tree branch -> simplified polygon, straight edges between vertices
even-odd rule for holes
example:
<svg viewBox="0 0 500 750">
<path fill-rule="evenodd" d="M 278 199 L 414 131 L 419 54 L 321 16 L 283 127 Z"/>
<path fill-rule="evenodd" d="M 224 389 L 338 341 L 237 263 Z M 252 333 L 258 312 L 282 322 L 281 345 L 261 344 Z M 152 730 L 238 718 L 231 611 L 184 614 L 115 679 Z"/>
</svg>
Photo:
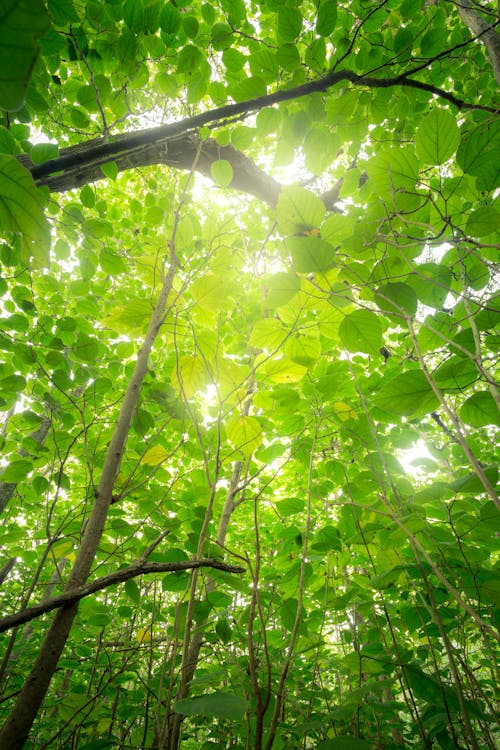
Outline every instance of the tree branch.
<svg viewBox="0 0 500 750">
<path fill-rule="evenodd" d="M 76 602 L 88 596 L 117 583 L 121 583 L 139 576 L 155 573 L 164 573 L 175 572 L 206 567 L 221 570 L 225 572 L 239 574 L 245 572 L 245 568 L 238 566 L 232 566 L 215 559 L 209 559 L 191 560 L 163 563 L 145 562 L 141 560 L 129 566 L 97 579 L 90 583 L 59 595 L 47 601 L 4 617 L 0 619 L 0 632 L 4 632 L 12 628 L 30 621 L 48 612 Z"/>
<path fill-rule="evenodd" d="M 473 34 L 480 38 L 486 47 L 497 83 L 500 84 L 500 34 L 493 28 L 499 23 L 490 24 L 474 9 L 470 0 L 459 0 L 455 4 L 460 18 Z"/>
<path fill-rule="evenodd" d="M 497 112 L 494 108 L 477 104 L 470 104 L 437 87 L 409 77 L 412 72 L 385 79 L 356 74 L 350 70 L 332 70 L 323 77 L 287 90 L 280 90 L 273 93 L 241 102 L 230 104 L 172 123 L 153 128 L 118 136 L 109 141 L 102 140 L 93 140 L 65 150 L 61 156 L 38 165 L 29 164 L 26 158 L 21 157 L 21 161 L 26 164 L 38 185 L 58 185 L 47 180 L 50 175 L 59 172 L 83 170 L 91 164 L 99 166 L 110 161 L 116 161 L 119 156 L 125 154 L 135 162 L 121 168 L 129 168 L 142 165 L 143 161 L 133 154 L 138 148 L 142 158 L 145 148 L 154 144 L 158 150 L 160 143 L 167 148 L 164 158 L 168 158 L 168 150 L 173 149 L 173 155 L 185 162 L 190 161 L 182 156 L 182 144 L 186 147 L 189 143 L 186 137 L 193 136 L 198 129 L 211 123 L 220 123 L 239 115 L 253 113 L 263 108 L 319 92 L 324 92 L 340 82 L 349 82 L 356 86 L 372 88 L 385 88 L 398 86 L 416 88 L 440 97 L 451 103 L 460 109 L 478 109 L 490 112 Z M 220 147 L 216 146 L 220 153 L 231 147 Z M 215 148 L 212 142 L 207 142 L 207 148 Z M 175 141 L 181 137 L 181 143 L 176 146 Z M 67 190 L 68 186 L 56 188 Z M 151 151 L 149 158 L 154 155 Z"/>
<path fill-rule="evenodd" d="M 224 159 L 230 162 L 233 170 L 232 188 L 246 192 L 274 206 L 278 199 L 281 185 L 257 166 L 254 162 L 232 146 L 220 146 L 215 139 L 201 140 L 193 131 L 168 138 L 161 138 L 149 144 L 128 149 L 124 152 L 117 155 L 114 161 L 119 172 L 134 168 L 162 164 L 177 169 L 191 170 L 195 156 L 199 155 L 196 164 L 196 171 L 211 179 L 211 166 L 216 160 Z M 52 192 L 64 192 L 105 178 L 100 166 L 110 160 L 108 156 L 93 156 L 105 144 L 105 139 L 97 138 L 62 150 L 58 161 L 64 159 L 66 166 L 64 170 L 58 174 L 52 174 L 37 179 L 37 186 L 46 186 Z M 37 169 L 26 154 L 18 157 L 19 161 L 33 173 Z M 130 141 L 130 134 L 118 135 L 113 143 L 118 144 Z"/>
</svg>

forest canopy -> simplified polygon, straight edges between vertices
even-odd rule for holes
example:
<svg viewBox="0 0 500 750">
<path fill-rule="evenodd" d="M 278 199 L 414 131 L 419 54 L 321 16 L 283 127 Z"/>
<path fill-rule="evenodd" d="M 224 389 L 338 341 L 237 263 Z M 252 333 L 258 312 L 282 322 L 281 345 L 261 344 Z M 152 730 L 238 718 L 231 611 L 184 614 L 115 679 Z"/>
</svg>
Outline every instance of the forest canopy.
<svg viewBox="0 0 500 750">
<path fill-rule="evenodd" d="M 500 745 L 500 524 L 497 457 L 500 397 L 495 379 L 499 340 L 498 254 L 500 231 L 499 15 L 496 3 L 460 0 L 0 0 L 0 408 L 2 415 L 0 478 L 0 749 L 5 750 L 225 750 L 398 750 L 494 750 Z"/>
</svg>

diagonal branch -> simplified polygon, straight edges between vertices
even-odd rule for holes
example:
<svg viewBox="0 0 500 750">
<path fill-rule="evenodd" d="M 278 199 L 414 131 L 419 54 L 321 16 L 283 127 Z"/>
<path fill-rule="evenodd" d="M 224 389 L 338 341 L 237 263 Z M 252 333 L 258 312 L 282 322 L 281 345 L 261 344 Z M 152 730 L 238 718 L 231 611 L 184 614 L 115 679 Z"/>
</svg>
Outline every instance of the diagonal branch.
<svg viewBox="0 0 500 750">
<path fill-rule="evenodd" d="M 385 79 L 361 75 L 347 70 L 332 70 L 325 76 L 293 88 L 277 91 L 271 94 L 240 102 L 225 105 L 176 122 L 119 136 L 111 140 L 93 140 L 70 149 L 66 149 L 63 155 L 39 165 L 27 165 L 38 186 L 47 184 L 46 179 L 55 173 L 70 170 L 84 169 L 90 163 L 101 165 L 117 159 L 120 155 L 127 154 L 131 157 L 137 149 L 143 149 L 154 144 L 166 144 L 168 149 L 177 137 L 193 135 L 200 127 L 216 123 L 220 124 L 239 115 L 254 113 L 265 107 L 300 98 L 318 92 L 324 92 L 340 82 L 349 82 L 356 86 L 372 88 L 409 87 L 422 90 L 445 99 L 460 109 L 478 109 L 490 112 L 496 112 L 494 108 L 477 104 L 471 104 L 438 87 L 410 77 L 412 71 Z"/>
<path fill-rule="evenodd" d="M 220 146 L 215 139 L 201 140 L 194 132 L 190 131 L 184 134 L 168 138 L 161 138 L 149 144 L 132 148 L 118 154 L 114 161 L 119 172 L 129 169 L 161 164 L 177 169 L 190 170 L 197 155 L 196 171 L 211 179 L 211 165 L 216 161 L 222 159 L 229 161 L 233 169 L 232 188 L 246 192 L 274 206 L 282 186 L 241 152 L 230 145 Z M 110 160 L 108 156 L 94 156 L 95 150 L 105 144 L 105 139 L 99 138 L 61 150 L 61 157 L 68 165 L 63 172 L 48 175 L 37 180 L 37 186 L 46 186 L 52 192 L 64 192 L 106 178 L 100 166 Z M 18 157 L 19 161 L 33 173 L 36 168 L 26 154 Z M 116 136 L 114 143 L 120 144 L 129 140 L 130 134 Z"/>
<path fill-rule="evenodd" d="M 41 603 L 4 617 L 0 619 L 0 632 L 4 632 L 14 627 L 21 625 L 55 609 L 64 607 L 110 586 L 119 583 L 147 574 L 177 572 L 191 569 L 206 568 L 212 568 L 235 574 L 246 572 L 243 567 L 229 565 L 219 560 L 208 558 L 204 559 L 191 560 L 163 563 L 146 562 L 141 560 L 131 565 L 97 579 L 90 583 L 61 594 Z"/>
</svg>

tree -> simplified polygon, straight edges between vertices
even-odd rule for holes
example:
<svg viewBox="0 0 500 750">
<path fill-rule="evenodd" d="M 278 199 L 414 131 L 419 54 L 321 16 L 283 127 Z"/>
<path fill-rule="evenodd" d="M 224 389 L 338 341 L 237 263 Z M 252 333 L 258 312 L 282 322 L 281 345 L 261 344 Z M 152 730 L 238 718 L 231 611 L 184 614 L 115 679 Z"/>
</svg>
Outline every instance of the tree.
<svg viewBox="0 0 500 750">
<path fill-rule="evenodd" d="M 498 252 L 499 122 L 495 98 L 500 56 L 494 5 L 467 2 L 292 0 L 198 2 L 194 0 L 5 0 L 0 17 L 1 103 L 0 164 L 2 327 L 1 406 L 5 414 L 0 492 L 4 654 L 0 669 L 1 748 L 288 748 L 493 748 L 498 745 L 498 500 L 495 445 L 499 400 L 495 379 L 498 303 L 494 273 Z"/>
</svg>

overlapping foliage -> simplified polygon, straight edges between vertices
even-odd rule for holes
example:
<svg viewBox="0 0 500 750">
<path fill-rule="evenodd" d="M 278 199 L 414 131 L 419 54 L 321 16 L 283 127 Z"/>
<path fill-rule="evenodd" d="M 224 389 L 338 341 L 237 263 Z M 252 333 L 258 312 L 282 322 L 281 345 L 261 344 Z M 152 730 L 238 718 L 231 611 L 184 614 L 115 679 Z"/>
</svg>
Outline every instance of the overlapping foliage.
<svg viewBox="0 0 500 750">
<path fill-rule="evenodd" d="M 3 0 L 0 21 L 2 126 L 0 130 L 1 322 L 0 406 L 3 411 L 0 542 L 4 644 L 0 673 L 5 748 L 33 748 L 220 748 L 349 750 L 406 748 L 492 748 L 498 747 L 499 523 L 495 446 L 499 400 L 494 378 L 498 341 L 498 295 L 494 274 L 498 253 L 499 123 L 494 104 L 500 47 L 494 5 L 416 0 L 355 1 L 131 0 Z M 29 692 L 56 640 L 61 653 L 39 710 Z"/>
</svg>

